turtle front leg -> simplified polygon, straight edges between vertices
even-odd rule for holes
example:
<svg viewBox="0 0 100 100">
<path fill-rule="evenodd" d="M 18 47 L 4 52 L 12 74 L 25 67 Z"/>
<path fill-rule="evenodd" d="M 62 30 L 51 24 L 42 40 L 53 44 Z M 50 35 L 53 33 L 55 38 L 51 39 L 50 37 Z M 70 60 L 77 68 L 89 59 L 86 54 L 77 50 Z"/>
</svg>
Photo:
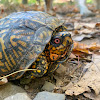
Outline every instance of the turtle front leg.
<svg viewBox="0 0 100 100">
<path fill-rule="evenodd" d="M 32 78 L 37 77 L 41 77 L 47 72 L 48 66 L 48 65 L 45 54 L 43 53 L 41 54 L 40 54 L 36 61 L 32 64 L 31 69 L 37 69 L 32 71 L 27 71 L 25 74 L 26 78 Z"/>
</svg>

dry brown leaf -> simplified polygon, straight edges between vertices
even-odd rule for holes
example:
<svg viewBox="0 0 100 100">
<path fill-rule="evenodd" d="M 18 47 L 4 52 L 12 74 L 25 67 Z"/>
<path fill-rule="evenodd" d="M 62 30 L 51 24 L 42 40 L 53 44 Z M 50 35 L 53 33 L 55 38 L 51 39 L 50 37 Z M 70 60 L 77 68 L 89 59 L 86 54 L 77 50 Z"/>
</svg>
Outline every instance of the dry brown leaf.
<svg viewBox="0 0 100 100">
<path fill-rule="evenodd" d="M 86 48 L 89 46 L 78 42 L 75 42 L 74 40 L 74 45 L 72 53 L 77 56 L 83 56 L 87 54 L 93 54 Z"/>
<path fill-rule="evenodd" d="M 95 27 L 99 29 L 100 29 L 100 22 L 96 23 Z"/>
<path fill-rule="evenodd" d="M 79 82 L 74 83 L 70 82 L 68 85 L 67 87 L 66 85 L 66 92 L 64 92 L 68 95 L 78 95 L 84 93 L 84 92 L 91 93 L 91 90 L 94 90 L 95 94 L 98 95 L 99 95 L 100 89 L 100 55 L 95 55 L 94 62 L 94 63 L 87 64 L 85 68 L 86 70 L 88 68 L 87 72 L 85 73 L 81 79 L 82 80 L 77 81 Z"/>
<path fill-rule="evenodd" d="M 96 45 L 98 44 L 94 42 L 93 44 L 87 45 L 82 43 L 76 42 L 74 40 L 74 45 L 72 53 L 77 56 L 81 56 L 79 57 L 84 56 L 88 54 L 94 54 L 91 52 L 98 51 L 100 50 L 100 45 Z"/>
<path fill-rule="evenodd" d="M 93 36 L 90 34 L 87 35 L 83 34 L 78 34 L 80 35 L 76 35 L 72 36 L 73 40 L 76 41 L 81 41 L 85 38 L 91 38 Z"/>
<path fill-rule="evenodd" d="M 78 30 L 74 30 L 74 34 L 76 35 L 79 34 Z"/>
<path fill-rule="evenodd" d="M 83 93 L 84 96 L 92 100 L 100 100 L 100 95 L 96 96 L 95 94 L 91 93 Z"/>
<path fill-rule="evenodd" d="M 92 29 L 85 28 L 85 29 L 80 30 L 79 33 L 82 34 L 89 34 L 93 32 L 94 31 L 96 30 Z"/>
<path fill-rule="evenodd" d="M 76 57 L 72 52 L 69 57 L 69 58 L 74 59 L 72 58 L 76 58 Z"/>
<path fill-rule="evenodd" d="M 95 24 L 97 23 L 83 23 L 83 27 L 88 29 L 92 29 L 95 28 Z"/>
<path fill-rule="evenodd" d="M 84 28 L 91 29 L 95 28 L 96 23 L 74 23 L 74 28 L 77 29 Z"/>
<path fill-rule="evenodd" d="M 91 51 L 95 51 L 100 50 L 100 45 L 97 45 L 97 43 L 94 43 L 92 44 L 88 47 L 86 48 L 89 49 Z"/>
<path fill-rule="evenodd" d="M 82 24 L 78 23 L 74 23 L 74 29 L 77 30 L 82 28 Z"/>
</svg>

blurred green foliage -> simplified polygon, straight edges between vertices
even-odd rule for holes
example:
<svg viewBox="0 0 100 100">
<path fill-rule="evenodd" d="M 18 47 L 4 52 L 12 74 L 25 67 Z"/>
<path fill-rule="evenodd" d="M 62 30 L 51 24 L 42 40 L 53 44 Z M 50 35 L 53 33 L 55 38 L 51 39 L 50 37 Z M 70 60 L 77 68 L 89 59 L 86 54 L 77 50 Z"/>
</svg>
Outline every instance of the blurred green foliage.
<svg viewBox="0 0 100 100">
<path fill-rule="evenodd" d="M 22 0 L 0 0 L 0 3 L 6 4 L 11 3 L 20 3 L 18 4 L 22 3 Z M 37 0 L 28 0 L 28 4 L 33 4 L 37 3 Z M 93 3 L 93 0 L 87 0 L 87 3 Z M 65 3 L 61 3 L 61 5 L 67 4 Z M 40 0 L 42 2 L 45 0 Z"/>
<path fill-rule="evenodd" d="M 22 3 L 22 0 L 0 0 L 0 3 L 4 4 L 11 3 L 20 3 L 18 4 Z M 37 2 L 37 0 L 28 0 L 28 4 L 32 4 Z M 39 0 L 41 1 L 43 0 Z"/>
<path fill-rule="evenodd" d="M 87 0 L 87 3 L 93 3 L 93 0 Z"/>
</svg>

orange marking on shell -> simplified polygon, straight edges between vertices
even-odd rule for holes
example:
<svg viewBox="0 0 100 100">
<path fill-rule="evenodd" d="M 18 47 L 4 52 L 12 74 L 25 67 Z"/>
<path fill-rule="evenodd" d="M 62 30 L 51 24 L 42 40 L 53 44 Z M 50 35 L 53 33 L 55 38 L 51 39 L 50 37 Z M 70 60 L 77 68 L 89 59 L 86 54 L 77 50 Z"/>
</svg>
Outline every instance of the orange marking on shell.
<svg viewBox="0 0 100 100">
<path fill-rule="evenodd" d="M 10 53 L 9 56 L 13 64 L 16 65 L 16 63 L 14 59 Z"/>
<path fill-rule="evenodd" d="M 0 59 L 2 59 L 2 52 L 0 52 Z"/>
<path fill-rule="evenodd" d="M 15 36 L 15 35 L 13 35 L 10 37 L 10 41 L 13 46 L 17 46 L 17 43 L 14 41 L 12 40 L 15 38 L 20 38 Z"/>
<path fill-rule="evenodd" d="M 8 70 L 10 71 L 11 70 L 7 62 L 5 62 L 5 64 Z"/>
<path fill-rule="evenodd" d="M 58 56 L 57 54 L 50 54 L 50 59 L 53 60 L 57 60 Z"/>
<path fill-rule="evenodd" d="M 2 73 L 3 72 L 8 72 L 6 71 L 8 70 L 4 69 L 1 68 Z"/>
<path fill-rule="evenodd" d="M 3 53 L 4 53 L 5 58 L 10 66 L 13 67 L 5 51 L 6 47 L 4 44 L 5 41 L 3 40 L 6 35 L 5 33 L 1 38 L 0 36 L 0 41 Z"/>
<path fill-rule="evenodd" d="M 24 47 L 28 46 L 27 45 L 26 42 L 19 40 L 18 39 L 18 43 L 22 45 Z"/>
<path fill-rule="evenodd" d="M 12 49 L 14 54 L 16 57 L 17 59 L 19 57 L 17 53 L 14 49 Z"/>
<path fill-rule="evenodd" d="M 10 29 L 3 29 L 5 30 L 1 30 L 0 33 L 0 34 L 8 31 Z"/>
<path fill-rule="evenodd" d="M 4 62 L 3 64 L 0 60 L 0 66 L 4 66 Z"/>
<path fill-rule="evenodd" d="M 23 52 L 24 50 L 20 47 L 17 48 Z"/>
<path fill-rule="evenodd" d="M 18 52 L 21 57 L 22 55 L 22 54 L 19 50 Z"/>
</svg>

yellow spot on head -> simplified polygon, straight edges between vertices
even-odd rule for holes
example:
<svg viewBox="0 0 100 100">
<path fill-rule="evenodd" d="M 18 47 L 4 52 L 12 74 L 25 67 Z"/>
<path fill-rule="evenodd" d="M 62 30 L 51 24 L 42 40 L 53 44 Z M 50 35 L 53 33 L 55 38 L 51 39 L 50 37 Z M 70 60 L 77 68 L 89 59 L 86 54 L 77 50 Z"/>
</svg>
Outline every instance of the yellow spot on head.
<svg viewBox="0 0 100 100">
<path fill-rule="evenodd" d="M 35 77 L 33 76 L 30 77 L 33 79 L 35 79 Z"/>
<path fill-rule="evenodd" d="M 36 73 L 36 70 L 35 70 L 32 72 Z"/>
<path fill-rule="evenodd" d="M 39 59 L 35 60 L 37 61 L 41 60 Z"/>
<path fill-rule="evenodd" d="M 33 78 L 33 76 L 30 77 Z"/>
<path fill-rule="evenodd" d="M 50 59 L 55 61 L 56 60 L 58 59 L 58 55 L 56 54 L 50 54 Z"/>
<path fill-rule="evenodd" d="M 32 65 L 33 70 L 35 67 L 36 69 L 36 65 Z"/>
<path fill-rule="evenodd" d="M 46 69 L 44 72 L 44 75 L 47 71 Z"/>
<path fill-rule="evenodd" d="M 52 47 L 52 50 L 56 50 L 56 48 L 54 47 Z"/>
<path fill-rule="evenodd" d="M 48 65 L 46 68 L 47 71 L 48 67 Z"/>
<path fill-rule="evenodd" d="M 43 59 L 42 64 L 45 64 L 45 61 Z"/>
<path fill-rule="evenodd" d="M 61 32 L 62 30 L 63 29 L 58 30 Z"/>
<path fill-rule="evenodd" d="M 42 70 L 37 70 L 38 73 L 42 72 L 40 71 Z"/>
</svg>

